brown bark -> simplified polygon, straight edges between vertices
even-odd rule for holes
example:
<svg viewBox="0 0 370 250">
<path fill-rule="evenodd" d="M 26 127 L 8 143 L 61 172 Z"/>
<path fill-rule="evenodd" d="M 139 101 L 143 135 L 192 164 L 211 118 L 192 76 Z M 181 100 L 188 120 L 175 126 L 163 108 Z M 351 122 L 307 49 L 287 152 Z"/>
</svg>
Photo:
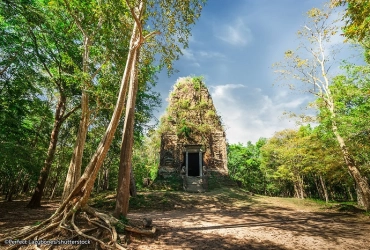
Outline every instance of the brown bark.
<svg viewBox="0 0 370 250">
<path fill-rule="evenodd" d="M 304 181 L 302 177 L 300 175 L 296 174 L 296 176 L 294 180 L 293 181 L 295 196 L 296 197 L 300 199 L 304 199 L 305 195 L 304 190 Z"/>
<path fill-rule="evenodd" d="M 116 205 L 114 215 L 118 219 L 121 215 L 127 217 L 129 203 L 130 189 L 130 178 L 133 143 L 134 120 L 136 97 L 138 88 L 137 71 L 136 63 L 139 56 L 139 48 L 134 55 L 135 59 L 133 62 L 133 68 L 130 81 L 130 87 L 127 102 L 125 119 L 123 131 L 121 148 L 119 170 L 117 194 L 116 201 Z"/>
<path fill-rule="evenodd" d="M 357 203 L 358 205 L 364 207 L 365 205 L 364 201 L 363 196 L 361 193 L 361 192 L 360 188 L 356 186 L 355 191 L 356 189 Z"/>
<path fill-rule="evenodd" d="M 135 178 L 134 178 L 132 166 L 131 165 L 130 172 L 130 196 L 135 197 L 137 196 L 137 192 Z"/>
<path fill-rule="evenodd" d="M 83 91 L 82 94 L 81 104 L 82 112 L 79 127 L 77 138 L 74 150 L 69 167 L 63 191 L 62 201 L 66 199 L 72 191 L 81 176 L 81 170 L 83 154 L 87 133 L 88 132 L 89 118 L 88 97 L 86 91 Z"/>
<path fill-rule="evenodd" d="M 302 199 L 306 198 L 305 197 L 304 186 L 304 180 L 302 176 L 300 176 L 299 181 L 300 197 Z"/>
<path fill-rule="evenodd" d="M 52 164 L 55 154 L 56 147 L 58 139 L 60 128 L 64 120 L 63 117 L 65 110 L 66 102 L 66 98 L 61 92 L 60 95 L 55 113 L 54 125 L 51 133 L 49 145 L 46 158 L 44 162 L 43 168 L 41 170 L 39 178 L 33 195 L 30 201 L 27 206 L 29 208 L 36 208 L 41 206 L 41 200 L 45 186 Z"/>
<path fill-rule="evenodd" d="M 351 189 L 350 187 L 347 187 L 348 197 L 349 195 L 350 201 L 354 201 L 354 200 Z"/>
<path fill-rule="evenodd" d="M 329 198 L 327 190 L 326 185 L 322 177 L 322 175 L 319 175 L 320 183 L 321 184 L 325 199 L 326 203 L 330 202 L 329 201 Z"/>
<path fill-rule="evenodd" d="M 300 198 L 298 184 L 295 180 L 293 184 L 294 186 L 294 191 L 295 195 L 293 195 L 297 198 Z"/>
<path fill-rule="evenodd" d="M 24 194 L 28 192 L 29 190 L 29 179 L 30 178 L 26 177 L 27 178 L 24 182 L 22 189 L 22 193 L 24 193 Z"/>
<path fill-rule="evenodd" d="M 53 184 L 53 186 L 49 199 L 53 199 L 55 194 L 55 190 L 57 189 L 58 184 L 58 180 L 55 180 Z"/>
<path fill-rule="evenodd" d="M 321 184 L 319 182 L 319 178 L 314 177 L 314 180 L 317 191 L 319 195 L 319 198 L 323 200 L 325 199 L 325 196 L 323 191 L 322 188 Z"/>
<path fill-rule="evenodd" d="M 106 166 L 103 170 L 103 179 L 102 190 L 106 191 L 107 190 L 109 189 L 109 168 L 107 167 Z"/>
</svg>

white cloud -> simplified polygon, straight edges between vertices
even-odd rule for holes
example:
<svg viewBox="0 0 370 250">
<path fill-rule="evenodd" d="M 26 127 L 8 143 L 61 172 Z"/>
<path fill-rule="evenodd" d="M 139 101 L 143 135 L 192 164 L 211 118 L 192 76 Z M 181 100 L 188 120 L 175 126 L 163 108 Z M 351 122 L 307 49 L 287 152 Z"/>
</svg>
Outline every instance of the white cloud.
<svg viewBox="0 0 370 250">
<path fill-rule="evenodd" d="M 252 41 L 252 33 L 250 29 L 244 22 L 241 18 L 237 18 L 232 24 L 228 25 L 221 25 L 214 29 L 215 35 L 215 36 L 223 41 L 235 46 L 244 46 L 248 44 Z"/>
<path fill-rule="evenodd" d="M 253 88 L 240 84 L 227 84 L 210 87 L 211 93 L 215 106 L 225 125 L 227 138 L 230 143 L 234 143 L 241 142 L 245 143 L 248 141 L 256 142 L 260 137 L 264 137 L 268 138 L 272 136 L 274 132 L 288 128 L 292 128 L 296 127 L 295 121 L 290 121 L 282 117 L 284 111 L 291 111 L 298 110 L 307 103 L 308 99 L 307 97 L 298 96 L 297 98 L 292 97 L 288 100 L 274 97 L 285 95 L 284 91 L 278 91 L 272 98 L 264 93 L 259 88 Z M 244 98 L 237 98 L 238 94 Z"/>
<path fill-rule="evenodd" d="M 212 90 L 212 97 L 215 98 L 215 97 L 221 100 L 233 102 L 233 100 L 232 95 L 230 90 L 240 88 L 245 88 L 245 86 L 241 84 L 228 84 L 224 85 L 210 86 Z"/>
<path fill-rule="evenodd" d="M 200 59 L 225 59 L 226 57 L 225 55 L 219 52 L 213 51 L 207 51 L 203 50 L 195 51 L 191 49 L 183 49 L 182 52 L 185 59 L 192 61 L 196 61 Z"/>
<path fill-rule="evenodd" d="M 227 57 L 221 53 L 217 52 L 209 51 L 204 51 L 202 50 L 197 53 L 198 54 L 203 58 L 212 59 L 218 58 L 221 59 L 223 59 Z"/>
</svg>

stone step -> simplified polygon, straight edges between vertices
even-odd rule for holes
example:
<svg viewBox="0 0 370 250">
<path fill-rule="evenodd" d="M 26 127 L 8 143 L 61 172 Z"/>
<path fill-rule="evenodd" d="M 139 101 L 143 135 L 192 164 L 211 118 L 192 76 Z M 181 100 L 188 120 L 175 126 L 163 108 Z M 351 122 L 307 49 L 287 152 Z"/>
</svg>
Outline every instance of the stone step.
<svg viewBox="0 0 370 250">
<path fill-rule="evenodd" d="M 187 179 L 187 185 L 186 191 L 189 192 L 205 192 L 205 191 L 202 185 L 202 179 L 203 178 L 199 177 L 188 176 Z"/>
</svg>

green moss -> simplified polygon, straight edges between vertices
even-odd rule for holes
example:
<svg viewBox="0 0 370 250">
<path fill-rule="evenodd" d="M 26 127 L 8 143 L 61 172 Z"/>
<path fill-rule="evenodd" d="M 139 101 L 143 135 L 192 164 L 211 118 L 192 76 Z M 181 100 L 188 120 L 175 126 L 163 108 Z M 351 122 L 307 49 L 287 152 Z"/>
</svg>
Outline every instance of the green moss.
<svg viewBox="0 0 370 250">
<path fill-rule="evenodd" d="M 183 109 L 189 109 L 190 105 L 190 101 L 187 99 L 183 99 L 185 100 L 179 100 L 179 107 Z"/>
<path fill-rule="evenodd" d="M 208 110 L 206 113 L 206 117 L 208 118 L 212 118 L 216 117 L 216 114 L 214 110 Z"/>
<path fill-rule="evenodd" d="M 196 77 L 192 77 L 192 81 L 194 89 L 197 91 L 198 91 L 203 87 L 204 87 L 203 81 L 203 77 L 202 76 L 198 76 Z"/>
<path fill-rule="evenodd" d="M 185 136 L 186 138 L 190 138 L 190 135 L 192 131 L 192 129 L 185 124 L 183 124 L 180 128 L 178 132 L 178 136 Z"/>
</svg>

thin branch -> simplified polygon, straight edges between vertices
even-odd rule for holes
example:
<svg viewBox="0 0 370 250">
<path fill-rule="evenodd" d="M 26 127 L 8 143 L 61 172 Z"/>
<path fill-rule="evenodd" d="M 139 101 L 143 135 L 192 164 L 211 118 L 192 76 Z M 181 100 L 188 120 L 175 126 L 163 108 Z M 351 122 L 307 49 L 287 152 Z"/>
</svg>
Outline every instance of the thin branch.
<svg viewBox="0 0 370 250">
<path fill-rule="evenodd" d="M 62 117 L 61 120 L 61 122 L 63 122 L 72 114 L 77 110 L 82 107 L 80 106 L 82 105 L 77 105 L 79 106 L 76 106 Z"/>
<path fill-rule="evenodd" d="M 156 35 L 160 35 L 162 33 L 159 31 L 154 31 L 148 34 L 144 37 L 144 41 L 145 41 L 150 38 Z"/>
<path fill-rule="evenodd" d="M 100 66 L 100 68 L 99 66 L 97 70 L 96 68 L 96 71 L 92 74 L 91 79 L 92 81 L 101 70 L 103 66 L 104 65 L 108 62 L 109 58 L 109 56 L 107 56 L 105 60 Z"/>
<path fill-rule="evenodd" d="M 68 0 L 64 0 L 64 2 L 69 13 L 73 18 L 77 26 L 83 34 L 84 36 L 88 36 L 87 35 L 82 27 L 82 25 L 80 21 L 77 17 L 77 16 L 73 14 L 71 7 L 69 4 Z"/>
<path fill-rule="evenodd" d="M 137 27 L 139 31 L 139 38 L 140 38 L 139 42 L 141 42 L 142 38 L 143 38 L 142 29 L 141 21 L 138 19 L 141 18 L 141 16 L 138 18 L 134 10 L 135 9 L 131 7 L 128 0 L 125 0 L 128 7 L 129 8 L 132 15 L 137 25 Z M 143 5 L 142 1 L 140 1 L 139 10 L 139 15 L 142 15 L 141 14 L 141 12 L 143 8 L 142 3 Z"/>
</svg>

